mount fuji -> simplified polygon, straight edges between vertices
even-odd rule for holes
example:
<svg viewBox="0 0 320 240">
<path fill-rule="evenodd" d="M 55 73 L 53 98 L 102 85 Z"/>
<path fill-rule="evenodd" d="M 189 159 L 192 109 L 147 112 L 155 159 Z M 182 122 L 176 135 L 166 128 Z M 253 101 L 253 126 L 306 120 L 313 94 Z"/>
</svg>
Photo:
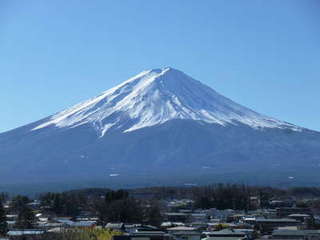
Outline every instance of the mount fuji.
<svg viewBox="0 0 320 240">
<path fill-rule="evenodd" d="M 317 173 L 320 169 L 320 133 L 257 113 L 226 98 L 207 86 L 178 70 L 168 67 L 145 71 L 89 100 L 46 118 L 19 128 L 0 134 L 0 181 L 4 184 L 67 183 L 71 185 L 135 186 L 174 184 L 202 184 L 217 181 L 239 182 L 257 184 L 319 184 L 320 180 Z"/>
</svg>

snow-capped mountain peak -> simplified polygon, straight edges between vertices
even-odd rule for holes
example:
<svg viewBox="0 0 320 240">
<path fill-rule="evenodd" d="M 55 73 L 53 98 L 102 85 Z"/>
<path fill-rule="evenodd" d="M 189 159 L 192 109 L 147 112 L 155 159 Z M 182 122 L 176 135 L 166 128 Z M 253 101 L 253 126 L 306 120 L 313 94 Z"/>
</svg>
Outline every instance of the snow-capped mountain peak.
<svg viewBox="0 0 320 240">
<path fill-rule="evenodd" d="M 142 72 L 119 85 L 104 92 L 98 96 L 54 115 L 48 120 L 37 126 L 32 130 L 38 130 L 46 127 L 53 126 L 61 128 L 68 127 L 72 128 L 85 124 L 90 124 L 99 132 L 100 136 L 105 135 L 110 129 L 116 129 L 126 132 L 133 131 L 142 128 L 161 124 L 174 119 L 187 119 L 222 125 L 235 124 L 241 123 L 249 126 L 253 128 L 288 128 L 299 131 L 299 127 L 268 117 L 261 115 L 222 96 L 210 88 L 195 80 L 178 70 L 168 67 L 165 68 L 148 70 Z"/>
</svg>

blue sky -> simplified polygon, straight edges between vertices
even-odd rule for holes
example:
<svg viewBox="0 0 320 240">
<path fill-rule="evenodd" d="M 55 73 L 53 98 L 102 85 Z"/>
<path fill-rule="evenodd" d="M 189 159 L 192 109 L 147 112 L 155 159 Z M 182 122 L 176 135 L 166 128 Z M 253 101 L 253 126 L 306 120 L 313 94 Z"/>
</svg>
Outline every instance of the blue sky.
<svg viewBox="0 0 320 240">
<path fill-rule="evenodd" d="M 26 1 L 4 0 L 0 2 L 0 133 L 42 118 L 95 95 L 121 82 L 145 69 L 169 66 L 179 69 L 210 86 L 222 94 L 241 104 L 260 112 L 304 127 L 320 130 L 320 110 L 319 103 L 320 81 L 320 36 L 319 19 L 320 1 L 314 0 L 236 0 L 156 0 L 115 0 L 111 1 L 63 0 L 30 0 Z"/>
</svg>

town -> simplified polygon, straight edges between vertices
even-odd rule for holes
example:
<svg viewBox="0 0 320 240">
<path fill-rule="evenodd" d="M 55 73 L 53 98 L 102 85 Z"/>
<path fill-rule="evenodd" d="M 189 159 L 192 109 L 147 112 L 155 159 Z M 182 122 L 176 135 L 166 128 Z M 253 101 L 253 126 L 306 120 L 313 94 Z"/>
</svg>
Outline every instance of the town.
<svg viewBox="0 0 320 240">
<path fill-rule="evenodd" d="M 320 239 L 320 188 L 302 187 L 298 188 L 282 189 L 267 187 L 256 187 L 240 185 L 218 184 L 202 187 L 162 187 L 122 190 L 114 190 L 97 188 L 77 190 L 59 193 L 45 193 L 30 197 L 18 195 L 12 196 L 5 193 L 1 193 L 0 216 L 0 240 L 79 239 L 89 240 L 93 239 L 134 240 L 138 239 L 149 240 L 233 240 L 268 239 Z"/>
</svg>

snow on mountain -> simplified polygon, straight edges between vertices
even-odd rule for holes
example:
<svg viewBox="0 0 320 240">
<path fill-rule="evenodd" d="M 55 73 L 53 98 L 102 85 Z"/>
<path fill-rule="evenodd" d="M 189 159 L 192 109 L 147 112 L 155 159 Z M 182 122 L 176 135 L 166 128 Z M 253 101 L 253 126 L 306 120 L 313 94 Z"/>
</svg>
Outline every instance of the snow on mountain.
<svg viewBox="0 0 320 240">
<path fill-rule="evenodd" d="M 124 132 L 128 132 L 143 128 L 161 124 L 174 119 L 187 119 L 207 122 L 226 126 L 230 124 L 236 125 L 240 123 L 247 125 L 253 128 L 288 128 L 297 131 L 301 130 L 300 128 L 291 124 L 281 121 L 259 114 L 228 99 L 219 94 L 210 88 L 197 81 L 178 70 L 169 67 L 160 69 L 154 69 L 142 72 L 119 85 L 106 91 L 99 96 L 74 106 L 53 116 L 48 120 L 34 128 L 33 130 L 37 130 L 51 126 L 62 128 L 66 127 L 73 128 L 85 124 L 91 124 L 98 132 L 103 137 L 109 130 L 114 129 L 120 130 Z"/>
</svg>

